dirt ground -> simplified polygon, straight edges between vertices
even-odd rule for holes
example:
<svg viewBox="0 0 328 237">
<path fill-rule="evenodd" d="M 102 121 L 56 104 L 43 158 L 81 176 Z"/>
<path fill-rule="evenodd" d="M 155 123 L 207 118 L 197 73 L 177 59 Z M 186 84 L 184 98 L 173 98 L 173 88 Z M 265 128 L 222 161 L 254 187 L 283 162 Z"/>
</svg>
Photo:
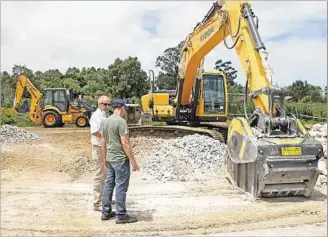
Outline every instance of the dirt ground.
<svg viewBox="0 0 328 237">
<path fill-rule="evenodd" d="M 139 222 L 125 225 L 116 225 L 114 220 L 100 221 L 100 213 L 92 210 L 92 191 L 93 165 L 88 129 L 66 128 L 51 129 L 39 128 L 25 128 L 30 131 L 39 133 L 44 139 L 23 144 L 2 147 L 1 156 L 1 236 L 97 236 L 138 235 L 142 236 L 151 235 L 205 235 L 228 236 L 327 236 L 327 186 L 317 186 L 310 199 L 299 197 L 289 198 L 267 199 L 255 201 L 239 191 L 232 188 L 225 178 L 204 182 L 174 182 L 159 184 L 146 182 L 142 177 L 142 173 L 132 173 L 131 182 L 127 198 L 127 208 L 130 213 L 137 215 Z M 137 152 L 137 158 L 142 169 L 142 152 Z M 147 144 L 133 144 L 136 151 Z"/>
</svg>

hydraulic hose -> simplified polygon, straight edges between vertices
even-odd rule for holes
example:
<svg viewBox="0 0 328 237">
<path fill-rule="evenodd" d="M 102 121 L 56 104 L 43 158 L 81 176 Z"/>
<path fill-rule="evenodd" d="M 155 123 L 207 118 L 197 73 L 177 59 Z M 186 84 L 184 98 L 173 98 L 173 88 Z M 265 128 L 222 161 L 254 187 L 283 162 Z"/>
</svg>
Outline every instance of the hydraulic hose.
<svg viewBox="0 0 328 237">
<path fill-rule="evenodd" d="M 248 78 L 246 81 L 245 89 L 244 104 L 244 111 L 245 117 L 248 121 L 249 118 L 247 114 L 247 94 L 248 82 Z"/>
<path fill-rule="evenodd" d="M 229 14 L 226 12 L 225 16 L 224 25 L 224 44 L 226 47 L 226 48 L 230 49 L 234 48 L 238 41 L 240 37 L 239 33 L 240 29 L 241 18 L 239 18 L 237 32 L 234 34 L 232 34 L 232 32 L 230 18 Z M 238 34 L 238 36 L 235 41 L 234 41 L 232 46 L 228 47 L 230 46 L 227 45 L 225 32 L 227 21 L 228 23 L 228 25 L 230 33 L 232 38 L 236 37 Z"/>
</svg>

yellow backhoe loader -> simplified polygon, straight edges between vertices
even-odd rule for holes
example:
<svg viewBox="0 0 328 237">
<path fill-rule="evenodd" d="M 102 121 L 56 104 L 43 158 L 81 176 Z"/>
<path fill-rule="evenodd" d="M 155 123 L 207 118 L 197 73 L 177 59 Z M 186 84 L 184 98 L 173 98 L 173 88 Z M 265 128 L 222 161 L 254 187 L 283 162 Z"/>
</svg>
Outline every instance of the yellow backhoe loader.
<svg viewBox="0 0 328 237">
<path fill-rule="evenodd" d="M 273 83 L 273 71 L 268 60 L 268 53 L 258 31 L 259 21 L 252 9 L 249 1 L 220 1 L 214 3 L 202 22 L 198 23 L 191 34 L 186 37 L 181 54 L 178 83 L 175 99 L 170 102 L 168 93 L 150 93 L 142 97 L 142 107 L 145 112 L 151 111 L 154 120 L 167 121 L 176 125 L 158 126 L 136 126 L 130 128 L 131 133 L 149 132 L 153 134 L 157 132 L 162 133 L 169 131 L 176 133 L 203 133 L 227 143 L 228 155 L 225 161 L 227 176 L 232 183 L 241 190 L 257 198 L 301 195 L 307 197 L 311 195 L 319 174 L 318 161 L 323 154 L 323 146 L 311 137 L 297 118 L 292 114 L 288 114 L 284 109 L 284 93 L 278 86 Z M 226 121 L 228 113 L 225 75 L 219 72 L 203 72 L 203 59 L 213 48 L 222 43 L 229 49 L 235 49 L 246 77 L 245 105 L 248 97 L 247 93 L 248 89 L 255 107 L 253 113 L 249 116 L 245 108 L 245 117 L 235 117 L 229 124 L 226 137 L 222 136 L 222 126 L 214 126 L 208 122 L 221 121 Z M 226 41 L 227 35 L 232 38 L 233 43 L 229 46 Z"/>
<path fill-rule="evenodd" d="M 62 127 L 65 123 L 70 124 L 74 124 L 78 127 L 85 127 L 89 126 L 89 120 L 94 109 L 92 105 L 80 100 L 74 105 L 71 101 L 70 94 L 68 90 L 64 88 L 48 88 L 44 90 L 44 95 L 34 86 L 28 78 L 23 75 L 20 75 L 17 82 L 16 91 L 13 107 L 17 112 L 22 113 L 29 112 L 30 120 L 36 123 L 41 124 L 45 127 Z M 27 91 L 31 96 L 29 107 L 26 101 L 21 105 L 24 94 Z"/>
</svg>

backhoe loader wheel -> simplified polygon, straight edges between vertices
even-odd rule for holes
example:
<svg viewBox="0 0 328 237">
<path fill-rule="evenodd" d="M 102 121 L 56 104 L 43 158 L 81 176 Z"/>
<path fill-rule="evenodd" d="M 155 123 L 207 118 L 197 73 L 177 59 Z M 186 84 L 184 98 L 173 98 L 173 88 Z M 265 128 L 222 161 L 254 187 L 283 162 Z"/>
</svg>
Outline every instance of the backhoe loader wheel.
<svg viewBox="0 0 328 237">
<path fill-rule="evenodd" d="M 62 122 L 60 117 L 56 112 L 52 111 L 47 111 L 43 113 L 42 118 L 42 124 L 46 127 L 56 127 Z"/>
<path fill-rule="evenodd" d="M 75 122 L 76 126 L 79 127 L 85 127 L 89 126 L 89 121 L 87 117 L 88 116 L 83 115 L 79 115 L 81 116 L 76 117 Z"/>
</svg>

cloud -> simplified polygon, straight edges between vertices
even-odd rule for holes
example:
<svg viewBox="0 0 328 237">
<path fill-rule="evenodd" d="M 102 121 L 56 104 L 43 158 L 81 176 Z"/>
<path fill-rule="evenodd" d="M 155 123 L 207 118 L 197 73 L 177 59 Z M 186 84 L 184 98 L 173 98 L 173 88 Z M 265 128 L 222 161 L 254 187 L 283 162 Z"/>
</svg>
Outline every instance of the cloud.
<svg viewBox="0 0 328 237">
<path fill-rule="evenodd" d="M 1 3 L 1 70 L 11 71 L 14 64 L 24 64 L 35 71 L 39 70 L 43 71 L 52 68 L 58 68 L 63 72 L 69 67 L 75 66 L 80 68 L 84 66 L 107 67 L 118 57 L 123 58 L 130 56 L 137 56 L 141 62 L 144 70 L 155 69 L 155 60 L 166 48 L 175 46 L 189 34 L 197 23 L 202 20 L 212 4 L 212 1 L 152 1 L 138 2 L 122 1 L 76 2 L 72 1 L 48 2 L 24 2 L 6 1 Z M 327 2 L 302 2 L 298 1 L 290 2 L 280 2 L 254 1 L 252 5 L 254 12 L 260 19 L 259 28 L 263 41 L 269 52 L 279 85 L 286 85 L 292 83 L 295 79 L 307 80 L 311 83 L 319 85 L 326 85 L 327 77 L 326 69 L 327 61 L 327 14 Z M 206 56 L 205 69 L 212 70 L 215 62 L 220 58 L 232 61 L 234 67 L 239 70 L 238 81 L 244 84 L 244 76 L 237 56 L 234 50 L 226 50 L 223 45 L 219 45 Z"/>
</svg>

